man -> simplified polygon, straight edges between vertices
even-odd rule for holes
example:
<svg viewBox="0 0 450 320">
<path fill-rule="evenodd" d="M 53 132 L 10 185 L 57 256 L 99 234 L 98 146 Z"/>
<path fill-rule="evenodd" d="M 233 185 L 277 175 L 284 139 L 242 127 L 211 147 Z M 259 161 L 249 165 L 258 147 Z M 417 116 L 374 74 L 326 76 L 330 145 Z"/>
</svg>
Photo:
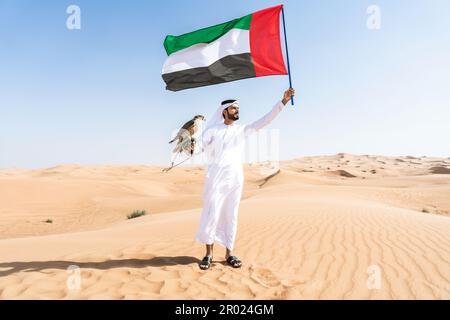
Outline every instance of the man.
<svg viewBox="0 0 450 320">
<path fill-rule="evenodd" d="M 246 137 L 269 124 L 281 111 L 295 93 L 294 89 L 290 88 L 284 92 L 283 99 L 274 106 L 271 111 L 258 120 L 248 125 L 239 125 L 235 123 L 239 118 L 239 102 L 235 100 L 225 100 L 208 122 L 202 136 L 202 142 L 203 148 L 207 155 L 208 166 L 203 195 L 203 207 L 200 225 L 195 239 L 206 245 L 206 254 L 199 266 L 203 271 L 210 268 L 213 256 L 213 247 L 215 240 L 226 248 L 225 261 L 234 268 L 240 268 L 242 263 L 236 256 L 232 255 L 237 228 L 237 217 L 244 179 L 242 161 L 242 157 L 244 150 L 244 141 Z"/>
</svg>

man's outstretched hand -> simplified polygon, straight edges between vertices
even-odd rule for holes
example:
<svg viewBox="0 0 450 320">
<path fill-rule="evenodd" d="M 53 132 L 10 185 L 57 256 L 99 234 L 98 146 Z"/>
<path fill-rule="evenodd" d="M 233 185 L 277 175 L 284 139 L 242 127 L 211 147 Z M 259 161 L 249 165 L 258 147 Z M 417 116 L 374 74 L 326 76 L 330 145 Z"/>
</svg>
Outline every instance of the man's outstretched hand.
<svg viewBox="0 0 450 320">
<path fill-rule="evenodd" d="M 295 95 L 295 90 L 292 88 L 290 88 L 284 92 L 282 103 L 285 105 L 288 103 L 291 98 L 291 97 Z"/>
</svg>

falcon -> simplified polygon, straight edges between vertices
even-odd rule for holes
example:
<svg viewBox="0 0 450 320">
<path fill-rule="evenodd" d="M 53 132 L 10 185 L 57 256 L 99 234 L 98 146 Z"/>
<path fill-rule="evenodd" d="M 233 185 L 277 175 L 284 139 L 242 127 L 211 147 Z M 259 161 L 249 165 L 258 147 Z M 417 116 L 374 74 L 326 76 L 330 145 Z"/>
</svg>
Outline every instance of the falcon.
<svg viewBox="0 0 450 320">
<path fill-rule="evenodd" d="M 192 155 L 195 149 L 196 142 L 194 136 L 198 129 L 200 125 L 205 119 L 203 115 L 196 115 L 195 117 L 184 124 L 179 130 L 177 134 L 168 144 L 172 143 L 177 140 L 177 144 L 173 151 L 175 153 L 185 153 L 189 155 Z"/>
<path fill-rule="evenodd" d="M 177 144 L 173 151 L 175 153 L 175 157 L 172 162 L 171 166 L 163 169 L 163 172 L 166 172 L 175 167 L 181 164 L 190 158 L 194 154 L 196 143 L 194 136 L 198 130 L 200 125 L 205 119 L 205 117 L 201 115 L 196 115 L 195 117 L 184 124 L 179 130 L 177 134 L 169 143 L 170 144 L 177 140 Z M 189 157 L 182 161 L 176 164 L 174 164 L 176 158 L 183 153 L 187 154 Z"/>
</svg>

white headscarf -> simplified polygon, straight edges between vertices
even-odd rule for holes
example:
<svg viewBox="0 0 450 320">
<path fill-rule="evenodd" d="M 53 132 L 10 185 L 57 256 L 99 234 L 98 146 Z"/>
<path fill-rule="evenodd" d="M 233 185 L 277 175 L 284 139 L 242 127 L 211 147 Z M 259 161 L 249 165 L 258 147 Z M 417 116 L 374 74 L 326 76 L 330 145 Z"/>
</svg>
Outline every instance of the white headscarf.
<svg viewBox="0 0 450 320">
<path fill-rule="evenodd" d="M 239 101 L 237 99 L 236 101 L 222 105 L 220 105 L 218 109 L 215 112 L 209 119 L 210 120 L 207 119 L 204 131 L 214 126 L 224 122 L 223 113 L 224 110 L 230 106 L 235 105 L 233 104 L 239 105 Z"/>
</svg>

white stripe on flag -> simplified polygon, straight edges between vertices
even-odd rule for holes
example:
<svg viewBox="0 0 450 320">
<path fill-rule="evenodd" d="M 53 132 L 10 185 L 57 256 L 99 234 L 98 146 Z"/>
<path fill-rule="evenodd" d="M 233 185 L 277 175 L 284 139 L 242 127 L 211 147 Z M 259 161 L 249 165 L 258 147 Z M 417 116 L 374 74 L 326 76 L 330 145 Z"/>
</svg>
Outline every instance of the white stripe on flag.
<svg viewBox="0 0 450 320">
<path fill-rule="evenodd" d="M 200 67 L 206 67 L 218 60 L 229 55 L 232 55 L 246 53 L 250 53 L 249 30 L 237 29 L 232 29 L 216 40 L 208 44 L 197 44 L 171 54 L 166 60 L 163 67 L 162 74 L 185 70 Z"/>
</svg>

